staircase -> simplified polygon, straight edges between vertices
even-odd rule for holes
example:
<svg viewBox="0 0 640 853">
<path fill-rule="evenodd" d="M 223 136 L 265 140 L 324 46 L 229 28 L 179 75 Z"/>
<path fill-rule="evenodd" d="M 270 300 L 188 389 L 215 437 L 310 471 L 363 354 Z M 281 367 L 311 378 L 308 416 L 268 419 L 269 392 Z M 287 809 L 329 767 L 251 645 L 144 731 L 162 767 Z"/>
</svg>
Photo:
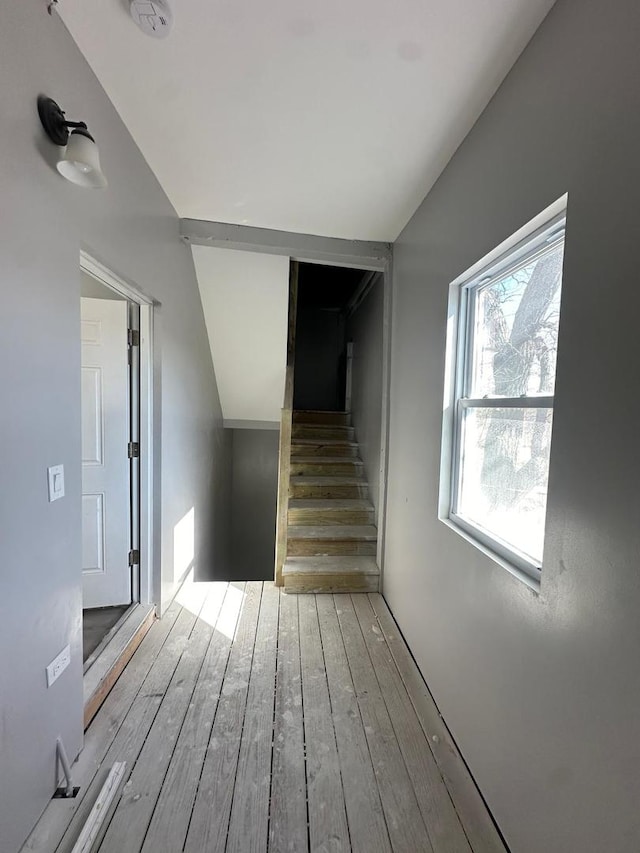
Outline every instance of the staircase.
<svg viewBox="0 0 640 853">
<path fill-rule="evenodd" d="M 284 591 L 293 593 L 376 592 L 379 585 L 379 571 L 376 560 L 377 530 L 374 524 L 374 509 L 369 499 L 369 492 L 349 415 L 343 412 L 309 411 L 293 411 L 292 424 L 286 559 L 283 568 Z"/>
</svg>

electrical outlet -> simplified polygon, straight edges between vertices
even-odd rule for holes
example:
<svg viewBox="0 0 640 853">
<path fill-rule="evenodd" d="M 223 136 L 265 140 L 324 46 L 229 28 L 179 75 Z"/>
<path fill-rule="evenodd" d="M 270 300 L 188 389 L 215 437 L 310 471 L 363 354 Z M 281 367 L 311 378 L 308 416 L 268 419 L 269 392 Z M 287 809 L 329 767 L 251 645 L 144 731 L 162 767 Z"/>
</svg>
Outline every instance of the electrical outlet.
<svg viewBox="0 0 640 853">
<path fill-rule="evenodd" d="M 70 662 L 70 647 L 68 644 L 51 663 L 46 667 L 47 687 L 50 687 L 59 677 L 68 666 Z"/>
</svg>

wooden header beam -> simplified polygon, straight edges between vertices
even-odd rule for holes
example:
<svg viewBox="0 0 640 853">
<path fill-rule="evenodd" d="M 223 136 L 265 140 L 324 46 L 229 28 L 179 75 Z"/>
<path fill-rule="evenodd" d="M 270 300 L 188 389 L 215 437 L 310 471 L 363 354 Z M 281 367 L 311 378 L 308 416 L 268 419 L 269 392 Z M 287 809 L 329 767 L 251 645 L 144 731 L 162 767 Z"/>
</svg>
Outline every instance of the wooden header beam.
<svg viewBox="0 0 640 853">
<path fill-rule="evenodd" d="M 352 268 L 384 271 L 391 260 L 392 248 L 390 243 L 364 241 L 355 241 L 338 238 L 325 237 L 196 219 L 180 219 L 180 233 L 183 240 L 190 244 L 287 256 L 296 261 L 321 263 Z"/>
</svg>

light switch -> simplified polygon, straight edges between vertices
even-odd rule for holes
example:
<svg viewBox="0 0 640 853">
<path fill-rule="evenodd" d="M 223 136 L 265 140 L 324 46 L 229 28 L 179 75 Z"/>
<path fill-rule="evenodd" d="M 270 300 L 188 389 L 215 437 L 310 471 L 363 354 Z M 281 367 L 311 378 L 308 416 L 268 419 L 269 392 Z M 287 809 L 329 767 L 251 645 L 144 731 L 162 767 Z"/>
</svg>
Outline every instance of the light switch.
<svg viewBox="0 0 640 853">
<path fill-rule="evenodd" d="M 48 480 L 49 501 L 51 502 L 63 497 L 65 493 L 64 482 L 64 465 L 58 465 L 47 468 Z"/>
</svg>

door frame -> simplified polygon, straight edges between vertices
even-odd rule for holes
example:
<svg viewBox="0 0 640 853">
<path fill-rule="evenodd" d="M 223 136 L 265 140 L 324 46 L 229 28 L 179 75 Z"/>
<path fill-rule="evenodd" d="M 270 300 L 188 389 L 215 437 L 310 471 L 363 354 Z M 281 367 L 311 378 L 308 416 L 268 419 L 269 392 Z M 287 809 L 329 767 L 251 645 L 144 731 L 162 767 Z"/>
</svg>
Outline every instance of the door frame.
<svg viewBox="0 0 640 853">
<path fill-rule="evenodd" d="M 134 572 L 132 587 L 133 603 L 159 606 L 160 575 L 159 570 L 159 549 L 156 542 L 156 532 L 154 524 L 154 462 L 155 434 L 153 396 L 153 366 L 154 362 L 153 341 L 153 300 L 98 261 L 85 250 L 80 250 L 80 269 L 128 300 L 137 304 L 140 310 L 139 349 L 139 438 L 140 448 L 139 489 L 139 538 L 140 560 L 137 582 Z"/>
</svg>

